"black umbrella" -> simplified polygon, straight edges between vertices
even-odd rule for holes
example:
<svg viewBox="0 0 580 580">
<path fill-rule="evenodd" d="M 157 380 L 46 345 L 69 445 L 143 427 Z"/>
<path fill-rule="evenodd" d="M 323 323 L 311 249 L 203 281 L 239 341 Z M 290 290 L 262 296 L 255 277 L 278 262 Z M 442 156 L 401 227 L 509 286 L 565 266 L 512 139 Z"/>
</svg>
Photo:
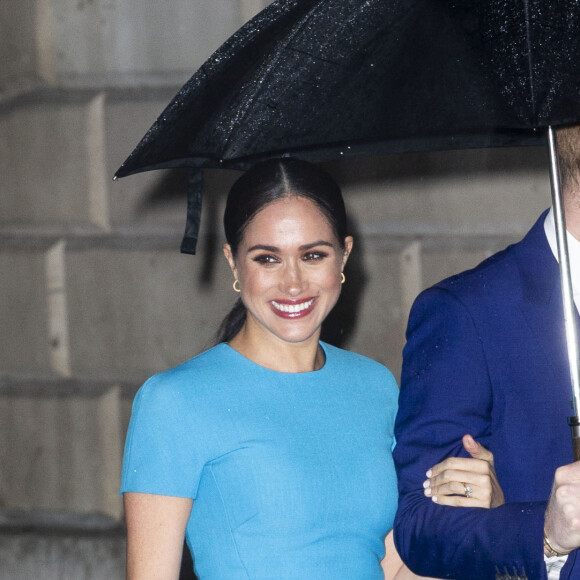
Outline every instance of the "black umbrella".
<svg viewBox="0 0 580 580">
<path fill-rule="evenodd" d="M 565 307 L 573 389 L 575 416 L 572 420 L 575 441 L 580 443 L 578 356 L 564 224 L 561 210 L 555 142 L 550 127 L 580 122 L 580 5 L 574 0 L 277 0 L 232 36 L 181 89 L 116 174 L 116 178 L 151 169 L 177 167 L 217 167 L 244 168 L 255 161 L 272 156 L 293 155 L 318 162 L 344 156 L 455 148 L 541 144 L 549 134 L 555 209 Z M 192 176 L 188 202 L 188 223 L 182 251 L 194 251 L 201 204 L 200 176 Z"/>
<path fill-rule="evenodd" d="M 580 10 L 576 0 L 277 0 L 229 39 L 199 70 L 180 91 L 117 173 L 117 177 L 159 167 L 246 167 L 247 163 L 272 155 L 289 153 L 316 161 L 350 155 L 501 145 L 538 144 L 543 137 L 541 128 L 580 120 Z"/>
</svg>

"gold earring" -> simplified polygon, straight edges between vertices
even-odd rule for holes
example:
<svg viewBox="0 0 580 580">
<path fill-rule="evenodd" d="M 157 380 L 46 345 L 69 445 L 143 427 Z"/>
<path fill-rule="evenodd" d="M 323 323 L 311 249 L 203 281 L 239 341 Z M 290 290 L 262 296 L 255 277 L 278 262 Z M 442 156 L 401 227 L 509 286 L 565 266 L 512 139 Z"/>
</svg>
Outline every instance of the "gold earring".
<svg viewBox="0 0 580 580">
<path fill-rule="evenodd" d="M 240 284 L 238 279 L 236 279 L 233 284 L 233 290 L 238 293 L 241 292 Z"/>
<path fill-rule="evenodd" d="M 344 274 L 345 273 L 341 272 L 341 284 L 344 284 L 346 279 Z"/>
</svg>

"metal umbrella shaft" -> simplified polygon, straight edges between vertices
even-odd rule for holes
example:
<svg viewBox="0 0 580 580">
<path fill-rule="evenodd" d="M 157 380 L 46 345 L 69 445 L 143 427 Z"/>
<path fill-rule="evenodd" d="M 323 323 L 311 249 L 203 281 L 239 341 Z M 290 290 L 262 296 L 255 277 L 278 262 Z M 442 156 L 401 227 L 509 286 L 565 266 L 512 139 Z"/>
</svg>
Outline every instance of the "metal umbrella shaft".
<svg viewBox="0 0 580 580">
<path fill-rule="evenodd" d="M 552 196 L 560 273 L 566 341 L 572 389 L 572 406 L 574 415 L 568 418 L 572 433 L 573 452 L 575 461 L 580 460 L 580 420 L 578 410 L 580 406 L 580 363 L 572 284 L 564 213 L 563 209 L 559 167 L 557 153 L 557 145 L 554 131 L 551 125 L 548 129 L 549 152 L 550 160 L 550 172 Z"/>
</svg>

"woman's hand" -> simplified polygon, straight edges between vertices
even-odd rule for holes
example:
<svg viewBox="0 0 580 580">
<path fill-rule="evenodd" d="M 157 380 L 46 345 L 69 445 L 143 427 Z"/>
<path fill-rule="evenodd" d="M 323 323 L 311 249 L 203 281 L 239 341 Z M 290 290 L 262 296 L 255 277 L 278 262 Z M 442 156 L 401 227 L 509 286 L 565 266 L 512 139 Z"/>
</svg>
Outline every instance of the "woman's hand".
<svg viewBox="0 0 580 580">
<path fill-rule="evenodd" d="M 494 467 L 494 455 L 482 445 L 476 442 L 471 435 L 465 435 L 462 440 L 465 450 L 470 454 L 472 458 L 451 457 L 436 465 L 427 471 L 427 480 L 423 483 L 425 495 L 438 504 L 457 507 L 472 507 L 493 508 L 505 503 L 503 492 L 499 484 Z"/>
</svg>

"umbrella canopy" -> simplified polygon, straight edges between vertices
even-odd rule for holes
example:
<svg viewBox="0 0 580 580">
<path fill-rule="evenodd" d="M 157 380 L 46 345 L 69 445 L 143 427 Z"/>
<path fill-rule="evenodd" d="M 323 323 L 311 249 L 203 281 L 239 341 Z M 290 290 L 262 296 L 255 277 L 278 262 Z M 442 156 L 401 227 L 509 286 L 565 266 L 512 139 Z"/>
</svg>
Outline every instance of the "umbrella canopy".
<svg viewBox="0 0 580 580">
<path fill-rule="evenodd" d="M 216 51 L 178 93 L 115 175 L 119 177 L 145 170 L 172 167 L 217 167 L 244 168 L 250 163 L 273 155 L 290 154 L 314 161 L 333 159 L 339 156 L 485 146 L 539 144 L 544 137 L 543 127 L 580 121 L 580 5 L 574 0 L 277 0 L 247 24 Z"/>
</svg>

